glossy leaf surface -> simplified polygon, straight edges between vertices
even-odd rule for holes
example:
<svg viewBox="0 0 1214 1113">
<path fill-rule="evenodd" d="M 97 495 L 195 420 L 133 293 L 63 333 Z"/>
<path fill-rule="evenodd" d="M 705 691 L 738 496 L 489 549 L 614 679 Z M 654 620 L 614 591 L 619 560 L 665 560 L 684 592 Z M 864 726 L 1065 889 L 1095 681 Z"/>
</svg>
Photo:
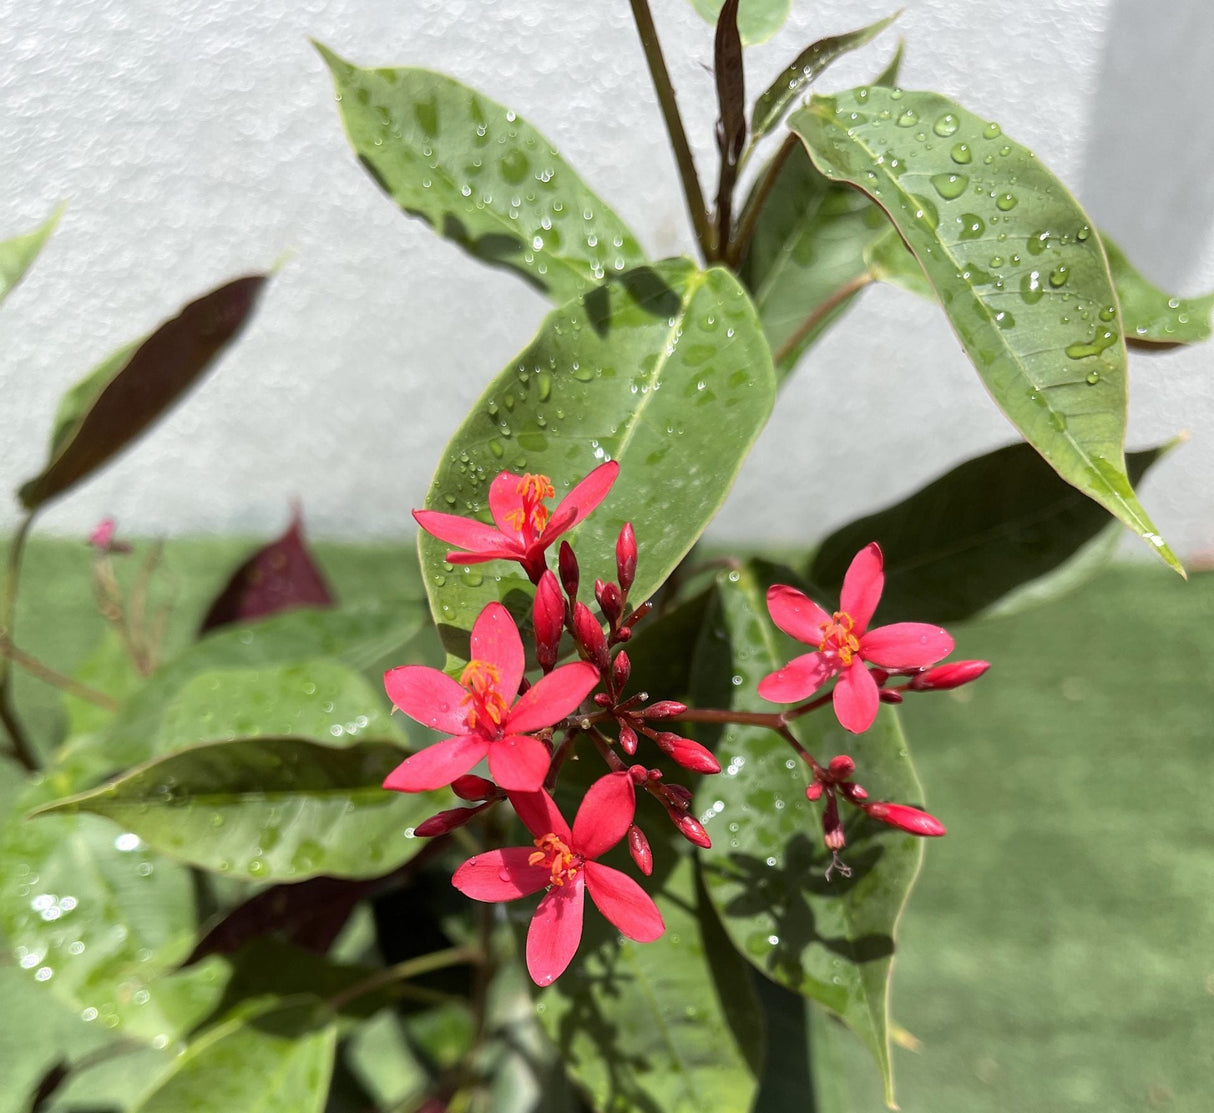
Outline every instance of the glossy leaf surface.
<svg viewBox="0 0 1214 1113">
<path fill-rule="evenodd" d="M 333 75 L 346 132 L 357 156 L 380 187 L 406 212 L 424 219 L 438 232 L 484 262 L 514 270 L 557 302 L 566 300 L 609 275 L 643 263 L 644 254 L 623 221 L 593 193 L 540 133 L 505 107 L 449 77 L 419 68 L 362 69 L 317 44 Z"/>
<path fill-rule="evenodd" d="M 725 727 L 714 748 L 724 772 L 700 783 L 695 806 L 714 844 L 699 855 L 708 892 L 736 948 L 767 977 L 834 1010 L 874 1054 L 885 1078 L 887 1100 L 892 1101 L 888 998 L 895 929 L 922 859 L 922 844 L 910 835 L 873 823 L 850 807 L 843 808 L 848 840 L 842 855 L 853 876 L 823 877 L 831 856 L 823 847 L 818 805 L 805 800 L 808 771 L 781 737 L 767 728 L 732 725 Z M 705 629 L 695 660 L 703 687 L 698 702 L 710 706 L 769 712 L 777 708 L 757 696 L 756 683 L 805 649 L 777 631 L 769 619 L 764 600 L 766 585 L 752 568 L 721 575 L 718 582 L 719 610 Z M 804 746 L 823 764 L 840 752 L 854 757 L 860 781 L 873 799 L 922 804 L 922 792 L 907 754 L 906 741 L 892 708 L 883 707 L 873 727 L 860 736 L 842 730 L 828 707 L 795 721 L 794 730 Z"/>
<path fill-rule="evenodd" d="M 845 526 L 823 541 L 809 568 L 809 580 L 836 595 L 850 561 L 863 546 L 874 540 L 881 544 L 885 557 L 885 588 L 877 615 L 881 622 L 918 621 L 945 623 L 996 612 L 1006 613 L 1022 604 L 1043 602 L 1072 589 L 1110 558 L 1122 529 L 1090 501 L 1065 482 L 1026 444 L 1016 444 L 965 462 L 901 502 Z M 1129 475 L 1136 484 L 1167 447 L 1128 455 Z"/>
<path fill-rule="evenodd" d="M 61 210 L 56 210 L 44 223 L 29 232 L 0 242 L 0 304 L 2 304 L 10 292 L 21 280 L 38 255 L 57 225 Z"/>
<path fill-rule="evenodd" d="M 642 555 L 631 597 L 642 602 L 662 583 L 716 513 L 773 403 L 774 377 L 767 348 L 751 303 L 735 279 L 721 268 L 703 272 L 680 260 L 633 271 L 550 313 L 535 339 L 489 386 L 444 451 L 425 503 L 431 509 L 487 520 L 486 497 L 490 482 L 500 471 L 542 473 L 552 478 L 558 498 L 606 458 L 620 462 L 620 475 L 605 502 L 571 533 L 585 584 L 615 578 L 614 545 L 625 519 L 633 523 Z M 496 598 L 526 608 L 532 589 L 516 564 L 498 561 L 457 569 L 444 561 L 451 546 L 422 533 L 418 543 L 433 613 L 451 653 L 466 652 L 466 631 L 485 604 Z"/>
<path fill-rule="evenodd" d="M 939 94 L 870 87 L 815 99 L 789 119 L 823 173 L 861 188 L 884 208 L 920 263 L 975 368 L 1000 407 L 1057 472 L 1144 538 L 1168 565 L 1181 571 L 1177 560 L 1140 505 L 1124 470 L 1126 396 L 1125 347 L 1117 317 L 1117 303 L 1104 253 L 1085 213 L 1060 183 L 1026 149 L 1006 138 L 997 123 L 984 121 Z"/>
<path fill-rule="evenodd" d="M 259 880 L 300 880 L 320 874 L 341 877 L 365 877 L 386 872 L 412 856 L 423 843 L 404 833 L 437 809 L 430 797 L 387 792 L 381 788 L 384 777 L 405 757 L 395 746 L 365 742 L 341 751 L 297 739 L 261 738 L 201 745 L 143 764 L 99 788 L 48 805 L 41 814 L 88 812 L 107 817 L 159 851 L 211 871 Z"/>
<path fill-rule="evenodd" d="M 22 486 L 19 495 L 26 509 L 34 509 L 71 487 L 115 456 L 176 402 L 234 339 L 252 312 L 266 276 L 255 274 L 232 281 L 184 307 L 181 312 L 144 339 L 118 351 L 67 392 L 61 402 L 54 423 L 48 460 L 42 472 Z"/>
<path fill-rule="evenodd" d="M 1121 248 L 1106 235 L 1100 234 L 1119 300 L 1127 342 L 1147 348 L 1204 342 L 1211 337 L 1211 313 L 1214 309 L 1214 293 L 1191 298 L 1180 298 L 1170 295 L 1149 281 L 1135 268 Z"/>
<path fill-rule="evenodd" d="M 791 8 L 792 0 L 741 0 L 737 21 L 739 32 L 744 44 L 751 45 L 764 42 L 777 32 L 785 21 Z M 715 26 L 726 0 L 692 0 L 693 5 L 703 18 Z"/>
</svg>

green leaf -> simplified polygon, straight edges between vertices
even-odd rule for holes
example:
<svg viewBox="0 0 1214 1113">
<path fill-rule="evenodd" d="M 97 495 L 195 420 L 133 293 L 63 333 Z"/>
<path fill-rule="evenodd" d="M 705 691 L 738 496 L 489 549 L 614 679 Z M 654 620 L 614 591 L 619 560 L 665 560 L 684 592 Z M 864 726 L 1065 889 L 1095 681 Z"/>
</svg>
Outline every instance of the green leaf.
<svg viewBox="0 0 1214 1113">
<path fill-rule="evenodd" d="M 412 827 L 436 810 L 432 796 L 385 792 L 381 781 L 406 756 L 394 746 L 367 742 L 340 750 L 292 738 L 259 738 L 200 745 L 145 763 L 101 787 L 41 806 L 36 815 L 88 812 L 107 817 L 163 853 L 208 870 L 251 879 L 297 881 L 321 874 L 337 877 L 368 877 L 388 872 L 415 854 L 423 842 L 410 837 Z"/>
<path fill-rule="evenodd" d="M 336 1027 L 331 1014 L 313 997 L 271 1001 L 227 1019 L 199 1035 L 136 1107 L 136 1113 L 182 1113 L 187 1110 L 255 1110 L 259 1113 L 321 1113 L 325 1105 L 336 1047 Z"/>
<path fill-rule="evenodd" d="M 761 211 L 740 275 L 753 298 L 780 376 L 788 375 L 806 349 L 845 311 L 861 288 L 872 279 L 865 249 L 891 231 L 885 215 L 861 192 L 833 183 L 817 170 L 800 144 L 790 150 L 783 165 L 770 164 L 766 172 L 778 175 Z M 747 206 L 756 202 L 757 194 L 752 194 Z"/>
<path fill-rule="evenodd" d="M 1059 474 L 1143 537 L 1167 564 L 1183 574 L 1182 567 L 1140 505 L 1125 472 L 1124 447 L 1126 404 L 1125 346 L 1117 320 L 1116 299 L 1104 253 L 1086 215 L 1064 187 L 1025 149 L 1003 135 L 998 124 L 985 122 L 939 94 L 870 87 L 814 100 L 789 121 L 824 174 L 861 188 L 885 209 L 923 268 L 974 366 L 1002 410 Z"/>
<path fill-rule="evenodd" d="M 45 243 L 55 229 L 62 211 L 58 207 L 45 222 L 32 231 L 0 242 L 0 305 L 19 283 L 40 252 Z"/>
<path fill-rule="evenodd" d="M 488 264 L 512 269 L 558 302 L 564 301 L 609 275 L 644 263 L 644 254 L 626 225 L 582 180 L 540 133 L 508 109 L 451 78 L 419 68 L 365 69 L 353 65 L 316 43 L 334 78 L 343 121 L 352 147 L 376 183 L 407 213 L 425 219 L 437 232 Z"/>
<path fill-rule="evenodd" d="M 857 30 L 817 41 L 800 53 L 757 100 L 752 111 L 751 123 L 752 143 L 770 133 L 782 119 L 790 106 L 838 57 L 866 45 L 901 15 L 900 11 Z"/>
<path fill-rule="evenodd" d="M 769 978 L 832 1009 L 859 1036 L 880 1064 L 888 1102 L 893 1098 L 889 1043 L 888 997 L 895 929 L 920 864 L 923 845 L 912 836 L 873 823 L 859 813 L 845 814 L 847 845 L 843 856 L 853 875 L 823 878 L 831 855 L 823 848 L 818 805 L 807 801 L 804 791 L 812 776 L 781 737 L 766 727 L 727 725 L 715 748 L 724 772 L 701 782 L 695 805 L 714 843 L 700 857 L 709 896 L 736 948 Z M 719 611 L 706 627 L 695 662 L 703 687 L 697 703 L 746 711 L 773 711 L 756 693 L 757 682 L 805 649 L 777 632 L 767 616 L 763 583 L 754 568 L 722 575 L 718 581 Z M 922 792 L 907 754 L 906 741 L 892 708 L 883 707 L 873 728 L 862 735 L 847 734 L 834 719 L 829 707 L 793 723 L 800 742 L 822 763 L 841 751 L 855 758 L 858 778 L 873 799 L 921 804 Z"/>
<path fill-rule="evenodd" d="M 836 596 L 850 561 L 863 546 L 876 539 L 885 553 L 885 586 L 878 614 L 882 622 L 909 621 L 951 622 L 983 615 L 1011 613 L 1025 605 L 1052 600 L 1078 586 L 1109 559 L 1121 535 L 1121 527 L 1061 478 L 1027 445 L 1019 443 L 967 461 L 899 503 L 847 525 L 826 539 L 813 559 L 807 578 Z M 1135 484 L 1172 444 L 1128 456 L 1129 473 Z"/>
<path fill-rule="evenodd" d="M 265 275 L 253 275 L 234 280 L 191 303 L 147 337 L 116 352 L 66 393 L 56 414 L 47 463 L 41 473 L 24 484 L 19 493 L 23 505 L 32 511 L 69 488 L 115 456 L 176 402 L 237 335 L 250 314 L 265 281 Z"/>
<path fill-rule="evenodd" d="M 745 45 L 753 45 L 764 42 L 775 34 L 785 22 L 790 10 L 792 0 L 741 0 L 737 21 L 742 40 Z M 691 0 L 695 8 L 704 19 L 715 27 L 725 0 Z"/>
<path fill-rule="evenodd" d="M 695 884 L 693 861 L 684 854 L 654 896 L 666 922 L 666 933 L 653 943 L 639 944 L 623 938 L 595 911 L 588 909 L 581 947 L 573 965 L 541 997 L 537 1008 L 552 1039 L 557 1043 L 570 1075 L 589 1093 L 593 1107 L 603 1113 L 628 1113 L 640 1109 L 659 1109 L 666 1113 L 732 1113 L 749 1108 L 756 1088 L 754 1069 L 736 1045 L 735 1030 L 756 1037 L 760 1024 L 751 988 L 734 974 L 738 956 L 710 949 L 704 930 L 715 919 Z M 723 980 L 713 958 L 729 963 Z"/>
<path fill-rule="evenodd" d="M 640 602 L 654 592 L 693 544 L 722 503 L 745 456 L 771 410 L 775 386 L 770 357 L 750 301 L 732 275 L 718 267 L 702 273 L 684 260 L 631 272 L 550 313 L 535 339 L 489 386 L 444 451 L 425 503 L 431 509 L 485 519 L 489 482 L 502 470 L 545 474 L 552 479 L 559 497 L 604 459 L 618 460 L 622 471 L 607 500 L 569 535 L 581 564 L 583 583 L 615 578 L 614 545 L 623 522 L 633 522 L 641 553 L 632 598 Z M 444 560 L 451 546 L 422 533 L 419 548 L 432 611 L 450 652 L 466 653 L 466 632 L 486 602 L 513 594 L 525 610 L 532 588 L 515 563 L 497 562 L 456 570 Z"/>
<path fill-rule="evenodd" d="M 1150 282 L 1135 269 L 1121 248 L 1102 231 L 1100 235 L 1108 261 L 1121 308 L 1123 327 L 1128 344 L 1148 348 L 1205 342 L 1211 335 L 1211 312 L 1214 307 L 1214 293 L 1183 299 L 1168 294 Z"/>
</svg>

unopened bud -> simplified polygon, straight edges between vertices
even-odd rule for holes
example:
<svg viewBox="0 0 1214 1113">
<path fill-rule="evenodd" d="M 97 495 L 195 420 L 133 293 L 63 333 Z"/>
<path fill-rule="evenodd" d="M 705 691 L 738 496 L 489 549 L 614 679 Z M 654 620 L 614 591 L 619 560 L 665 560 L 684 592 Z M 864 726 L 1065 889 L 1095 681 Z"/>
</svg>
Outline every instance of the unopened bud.
<svg viewBox="0 0 1214 1113">
<path fill-rule="evenodd" d="M 833 778 L 837 780 L 842 780 L 847 778 L 855 769 L 855 761 L 847 755 L 839 755 L 831 759 L 829 766 L 829 771 Z"/>
<path fill-rule="evenodd" d="M 859 804 L 862 801 L 866 800 L 868 795 L 865 789 L 861 786 L 852 782 L 844 782 L 839 785 L 838 788 L 848 800 L 855 804 Z"/>
<path fill-rule="evenodd" d="M 685 809 L 690 806 L 692 799 L 692 792 L 683 785 L 675 784 L 666 784 L 665 791 L 668 801 L 678 807 Z"/>
<path fill-rule="evenodd" d="M 636 753 L 638 742 L 638 737 L 636 732 L 630 724 L 619 719 L 619 737 L 621 748 L 630 756 Z"/>
<path fill-rule="evenodd" d="M 533 623 L 535 632 L 538 663 L 545 673 L 551 671 L 557 660 L 560 640 L 564 629 L 565 605 L 556 576 L 549 570 L 545 570 L 538 582 L 533 607 Z"/>
<path fill-rule="evenodd" d="M 990 663 L 982 660 L 967 660 L 938 665 L 918 674 L 912 678 L 908 687 L 914 691 L 949 690 L 971 682 L 984 674 L 990 668 Z"/>
<path fill-rule="evenodd" d="M 631 668 L 630 660 L 625 652 L 619 651 L 612 662 L 612 679 L 615 691 L 620 692 L 626 686 L 630 676 Z"/>
<path fill-rule="evenodd" d="M 570 601 L 576 600 L 579 583 L 579 569 L 576 557 L 567 541 L 562 541 L 558 551 L 558 568 L 560 581 Z"/>
<path fill-rule="evenodd" d="M 687 705 L 673 700 L 662 700 L 654 703 L 641 712 L 644 718 L 651 719 L 678 718 L 687 711 Z"/>
<path fill-rule="evenodd" d="M 805 791 L 806 798 L 811 802 L 816 801 L 822 796 L 823 788 L 822 783 L 815 781 L 808 785 Z"/>
<path fill-rule="evenodd" d="M 711 847 L 711 841 L 703 826 L 690 814 L 672 815 L 671 816 L 681 834 L 689 841 L 698 846 L 706 849 Z"/>
<path fill-rule="evenodd" d="M 486 799 L 497 792 L 497 787 L 491 780 L 472 774 L 466 774 L 452 780 L 451 787 L 454 793 L 462 799 L 470 801 L 477 801 Z"/>
<path fill-rule="evenodd" d="M 579 602 L 574 604 L 573 627 L 575 637 L 585 652 L 588 660 L 602 671 L 610 667 L 606 637 L 598 622 L 585 604 Z"/>
<path fill-rule="evenodd" d="M 833 852 L 837 852 L 845 846 L 845 835 L 839 815 L 836 797 L 832 793 L 827 795 L 827 801 L 822 818 L 825 846 Z"/>
<path fill-rule="evenodd" d="M 899 804 L 883 802 L 861 804 L 862 809 L 873 818 L 912 834 L 920 836 L 942 836 L 947 833 L 944 825 L 932 815 L 914 807 Z"/>
<path fill-rule="evenodd" d="M 615 626 L 623 612 L 623 599 L 619 588 L 615 583 L 596 580 L 595 585 L 595 597 L 605 618 L 611 626 Z"/>
<path fill-rule="evenodd" d="M 637 562 L 637 547 L 634 531 L 631 523 L 625 523 L 620 532 L 616 545 L 617 576 L 620 588 L 626 594 L 634 581 Z"/>
<path fill-rule="evenodd" d="M 630 766 L 627 771 L 635 786 L 642 786 L 648 779 L 648 770 L 642 765 L 638 763 Z"/>
<path fill-rule="evenodd" d="M 651 875 L 653 867 L 652 853 L 649 842 L 640 828 L 633 824 L 628 829 L 627 835 L 630 854 L 637 866 L 645 876 Z"/>
<path fill-rule="evenodd" d="M 456 808 L 441 812 L 425 820 L 414 828 L 414 835 L 420 837 L 433 837 L 448 833 L 464 825 L 487 805 L 482 804 L 474 808 Z"/>
<path fill-rule="evenodd" d="M 886 688 L 881 688 L 878 693 L 880 701 L 889 704 L 900 704 L 903 700 L 903 695 L 902 690 Z"/>
<path fill-rule="evenodd" d="M 670 732 L 654 732 L 649 735 L 665 753 L 681 766 L 695 772 L 706 774 L 720 773 L 721 768 L 719 763 L 713 754 L 699 743 Z"/>
</svg>

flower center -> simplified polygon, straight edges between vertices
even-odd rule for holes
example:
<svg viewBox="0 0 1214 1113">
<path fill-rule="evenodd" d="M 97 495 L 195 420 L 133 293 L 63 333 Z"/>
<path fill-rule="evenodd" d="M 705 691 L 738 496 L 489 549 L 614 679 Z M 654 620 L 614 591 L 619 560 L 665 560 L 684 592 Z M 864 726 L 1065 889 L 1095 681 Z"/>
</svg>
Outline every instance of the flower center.
<svg viewBox="0 0 1214 1113">
<path fill-rule="evenodd" d="M 471 660 L 460 676 L 460 684 L 469 691 L 460 704 L 469 706 L 466 721 L 471 730 L 493 731 L 500 729 L 508 714 L 508 703 L 499 691 L 500 675 L 496 665 L 480 660 Z"/>
<path fill-rule="evenodd" d="M 821 624 L 822 640 L 818 645 L 819 651 L 836 654 L 843 665 L 850 665 L 854 654 L 858 653 L 860 646 L 859 639 L 852 633 L 854 621 L 851 615 L 846 612 L 834 612 L 831 622 Z"/>
<path fill-rule="evenodd" d="M 520 506 L 506 515 L 507 521 L 528 541 L 534 540 L 542 533 L 550 517 L 550 510 L 544 505 L 543 499 L 555 497 L 555 490 L 549 478 L 545 475 L 533 474 L 525 474 L 516 486 L 516 492 L 520 499 Z"/>
<path fill-rule="evenodd" d="M 575 878 L 583 861 L 581 857 L 574 854 L 562 839 L 552 832 L 534 840 L 534 844 L 538 849 L 529 856 L 528 863 L 533 866 L 544 866 L 550 870 L 550 881 L 552 885 L 561 886 Z"/>
</svg>

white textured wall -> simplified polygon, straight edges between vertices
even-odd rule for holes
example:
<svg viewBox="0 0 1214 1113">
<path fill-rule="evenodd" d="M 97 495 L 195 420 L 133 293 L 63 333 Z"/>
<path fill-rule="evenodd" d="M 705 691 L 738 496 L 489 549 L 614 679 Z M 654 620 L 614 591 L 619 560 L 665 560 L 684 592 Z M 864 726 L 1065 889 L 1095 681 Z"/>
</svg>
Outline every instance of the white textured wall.
<svg viewBox="0 0 1214 1113">
<path fill-rule="evenodd" d="M 314 535 L 393 536 L 408 530 L 441 447 L 486 380 L 527 341 L 547 307 L 521 281 L 475 264 L 382 197 L 347 150 L 326 71 L 307 39 L 315 36 L 359 64 L 433 66 L 475 84 L 537 125 L 628 222 L 654 257 L 691 249 L 682 202 L 625 0 L 253 0 L 0 0 L 0 237 L 27 230 L 63 199 L 69 207 L 48 249 L 0 313 L 0 484 L 11 488 L 40 469 L 50 417 L 61 391 L 107 354 L 219 282 L 292 253 L 244 337 L 212 376 L 139 445 L 45 514 L 44 529 L 77 534 L 108 513 L 129 533 L 266 532 L 282 527 L 292 495 L 302 495 Z M 1186 295 L 1214 287 L 1213 119 L 1201 73 L 1214 51 L 1214 5 L 1198 0 L 1161 5 L 1132 0 L 911 0 L 895 30 L 908 39 L 903 85 L 938 89 L 1000 122 L 1073 186 L 1088 209 L 1153 279 Z M 715 530 L 717 537 L 745 537 L 775 521 L 786 536 L 807 539 L 913 489 L 957 461 L 1014 439 L 1012 431 L 977 383 L 941 313 L 896 290 L 874 289 L 811 355 L 795 377 Z M 1130 446 L 1150 445 L 1188 427 L 1193 442 L 1159 466 L 1143 494 L 1165 535 L 1189 556 L 1214 552 L 1214 348 L 1132 357 Z M 711 33 L 684 0 L 653 1 L 703 171 L 712 173 Z M 753 95 L 806 43 L 888 14 L 896 0 L 795 0 L 793 16 L 777 40 L 748 52 Z M 893 34 L 828 72 L 823 89 L 869 79 L 893 50 Z M 16 521 L 16 501 L 0 502 L 0 530 Z"/>
</svg>

